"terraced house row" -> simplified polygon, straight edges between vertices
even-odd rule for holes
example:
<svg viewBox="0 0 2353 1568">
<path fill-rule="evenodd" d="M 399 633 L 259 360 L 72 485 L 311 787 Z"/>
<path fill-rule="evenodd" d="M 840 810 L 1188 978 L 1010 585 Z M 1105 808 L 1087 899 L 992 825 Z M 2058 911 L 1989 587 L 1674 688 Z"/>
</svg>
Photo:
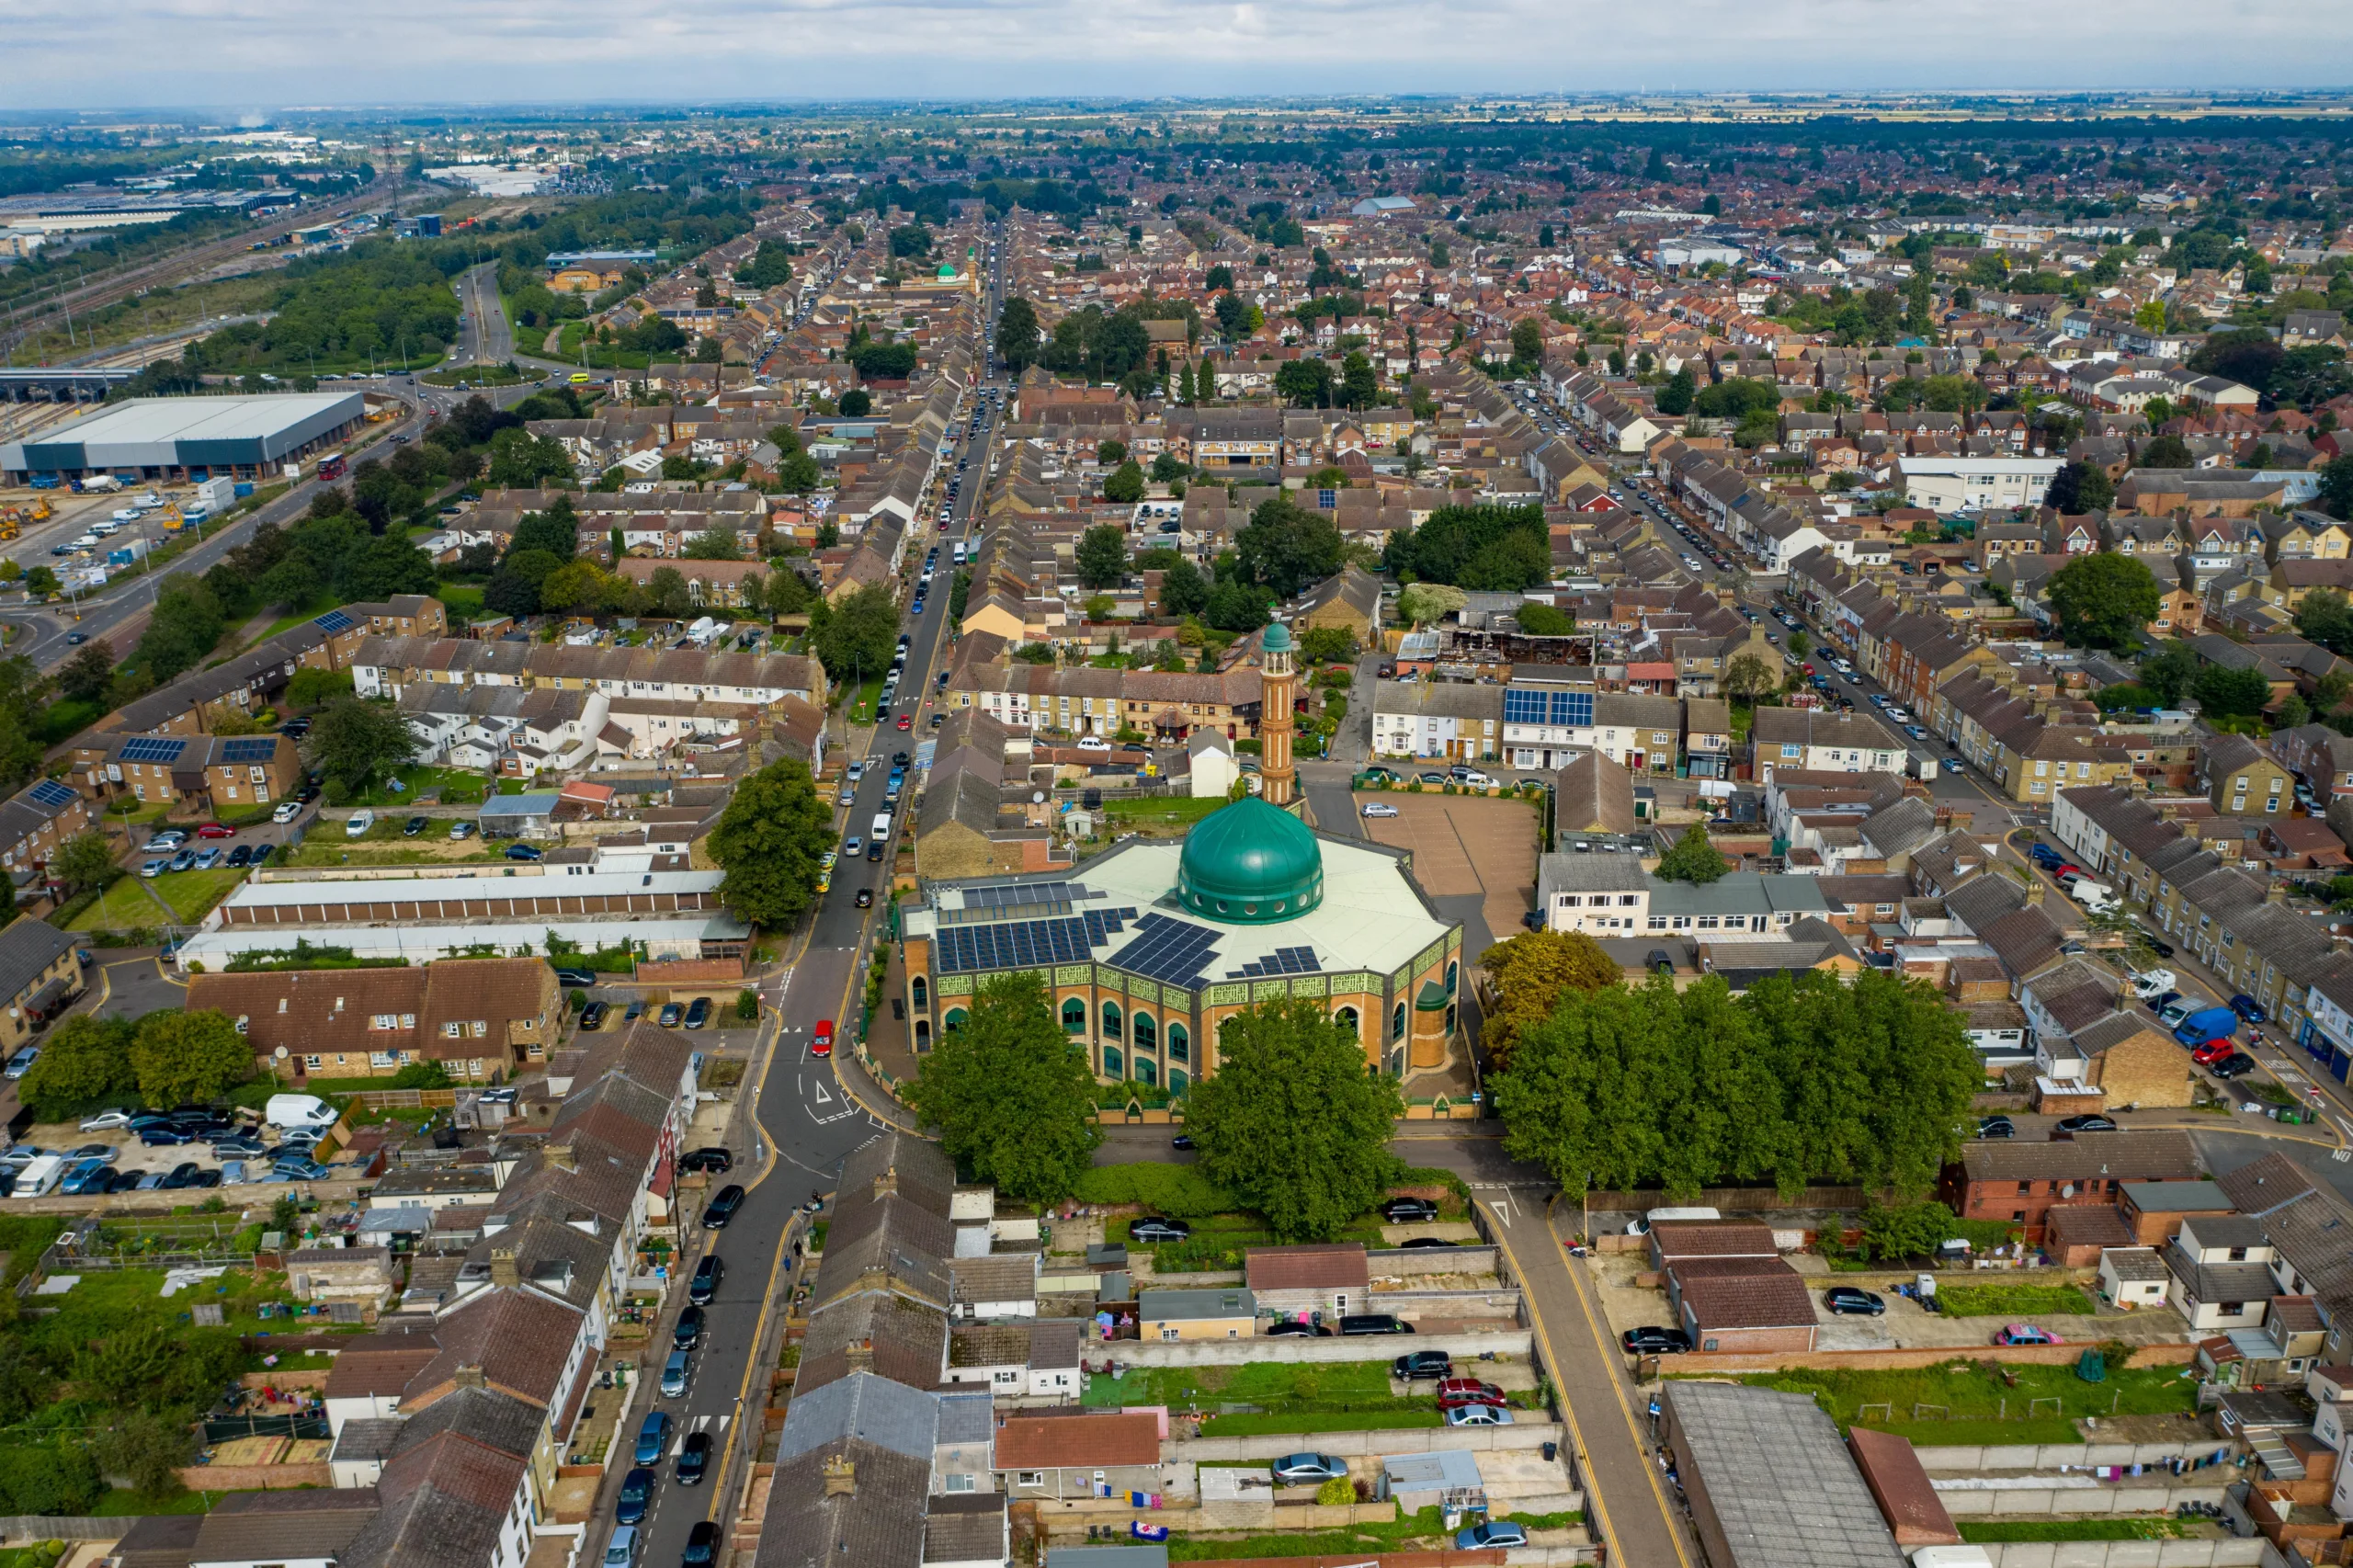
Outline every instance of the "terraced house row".
<svg viewBox="0 0 2353 1568">
<path fill-rule="evenodd" d="M 675 702 L 745 704 L 765 707 L 792 697 L 810 703 L 822 703 L 827 676 L 815 657 L 684 649 L 600 647 L 422 637 L 370 637 L 360 645 L 349 663 L 359 696 L 400 698 L 411 684 L 517 687 L 536 689 L 598 691 L 609 698 L 657 699 Z"/>
</svg>

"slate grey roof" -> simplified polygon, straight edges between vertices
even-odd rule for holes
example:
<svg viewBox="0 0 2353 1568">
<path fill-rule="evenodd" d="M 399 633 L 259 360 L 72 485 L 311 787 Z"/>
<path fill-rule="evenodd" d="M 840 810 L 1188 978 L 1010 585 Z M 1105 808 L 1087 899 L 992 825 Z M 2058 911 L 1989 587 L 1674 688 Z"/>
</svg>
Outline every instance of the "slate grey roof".
<svg viewBox="0 0 2353 1568">
<path fill-rule="evenodd" d="M 0 931 L 0 1002 L 13 1001 L 29 988 L 41 971 L 74 947 L 74 937 L 41 920 L 17 919 Z"/>
<path fill-rule="evenodd" d="M 1686 1480 L 1695 1508 L 1711 1512 L 1729 1548 L 1729 1560 L 1715 1568 L 1901 1568 L 1904 1559 L 1835 1425 L 1808 1394 L 1713 1383 L 1669 1382 L 1664 1395 L 1674 1428 L 1689 1455 L 1692 1474 Z"/>
<path fill-rule="evenodd" d="M 925 1551 L 925 1507 L 930 1471 L 929 1451 L 917 1459 L 856 1437 L 832 1438 L 823 1446 L 778 1458 L 754 1568 L 919 1568 Z M 829 1468 L 840 1489 L 829 1492 Z"/>
<path fill-rule="evenodd" d="M 870 1373 L 855 1373 L 812 1393 L 793 1399 L 779 1440 L 778 1464 L 844 1439 L 853 1439 L 929 1464 L 938 1437 L 939 1398 Z"/>
</svg>

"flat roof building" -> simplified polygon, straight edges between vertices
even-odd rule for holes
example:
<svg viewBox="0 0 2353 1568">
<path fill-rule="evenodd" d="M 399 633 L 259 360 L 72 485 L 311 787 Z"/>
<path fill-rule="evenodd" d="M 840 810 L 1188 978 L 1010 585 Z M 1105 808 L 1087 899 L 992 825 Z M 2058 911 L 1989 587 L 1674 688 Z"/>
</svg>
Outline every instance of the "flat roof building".
<svg viewBox="0 0 2353 1568">
<path fill-rule="evenodd" d="M 1746 1386 L 1675 1381 L 1664 1385 L 1665 1429 L 1709 1568 L 1902 1568 L 1905 1558 L 1835 1424 L 1810 1395 Z"/>
<path fill-rule="evenodd" d="M 360 392 L 250 396 L 136 399 L 102 408 L 37 440 L 0 443 L 0 481 L 18 484 L 38 474 L 74 478 L 113 472 L 149 481 L 231 475 L 247 478 L 343 438 L 362 425 L 367 411 Z"/>
</svg>

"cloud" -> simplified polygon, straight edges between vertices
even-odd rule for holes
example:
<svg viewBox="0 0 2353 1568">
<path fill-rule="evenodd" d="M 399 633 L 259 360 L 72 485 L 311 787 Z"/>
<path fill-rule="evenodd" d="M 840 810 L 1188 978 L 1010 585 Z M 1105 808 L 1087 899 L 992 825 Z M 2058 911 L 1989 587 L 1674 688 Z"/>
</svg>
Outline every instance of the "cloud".
<svg viewBox="0 0 2353 1568">
<path fill-rule="evenodd" d="M 560 6 L 517 0 L 409 0 L 393 10 L 311 0 L 115 0 L 97 9 L 63 0 L 0 0 L 14 103 L 24 108 L 351 103 L 530 103 L 1106 96 L 1885 88 L 2320 85 L 2353 75 L 2353 45 L 2286 0 L 2240 0 L 2220 29 L 2212 6 L 2175 0 L 2030 7 L 2010 0 L 1673 0 L 1654 6 L 1524 0 L 1436 5 L 1392 0 L 575 0 Z M 2191 60 L 2177 40 L 2202 40 Z"/>
</svg>

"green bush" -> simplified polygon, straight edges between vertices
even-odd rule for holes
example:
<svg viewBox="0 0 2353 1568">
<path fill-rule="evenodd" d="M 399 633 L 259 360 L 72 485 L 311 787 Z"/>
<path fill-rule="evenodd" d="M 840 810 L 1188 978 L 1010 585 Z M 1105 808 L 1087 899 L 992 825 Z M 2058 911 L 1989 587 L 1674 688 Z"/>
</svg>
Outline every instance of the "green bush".
<svg viewBox="0 0 2353 1568">
<path fill-rule="evenodd" d="M 1138 1204 L 1162 1214 L 1194 1219 L 1235 1210 L 1237 1201 L 1192 1166 L 1153 1163 L 1139 1163 L 1091 1168 L 1081 1176 L 1073 1194 L 1079 1201 L 1098 1205 Z"/>
<path fill-rule="evenodd" d="M 1469 1211 L 1471 1204 L 1470 1189 L 1464 1179 L 1452 1171 L 1438 1167 L 1409 1167 L 1403 1171 L 1392 1185 L 1393 1188 L 1429 1187 L 1441 1187 L 1451 1194 L 1452 1202 L 1441 1201 L 1441 1211 L 1455 1217 Z"/>
<path fill-rule="evenodd" d="M 453 1087 L 453 1082 L 440 1062 L 429 1061 L 409 1063 L 400 1068 L 388 1082 L 386 1086 L 394 1089 L 440 1089 Z"/>
</svg>

